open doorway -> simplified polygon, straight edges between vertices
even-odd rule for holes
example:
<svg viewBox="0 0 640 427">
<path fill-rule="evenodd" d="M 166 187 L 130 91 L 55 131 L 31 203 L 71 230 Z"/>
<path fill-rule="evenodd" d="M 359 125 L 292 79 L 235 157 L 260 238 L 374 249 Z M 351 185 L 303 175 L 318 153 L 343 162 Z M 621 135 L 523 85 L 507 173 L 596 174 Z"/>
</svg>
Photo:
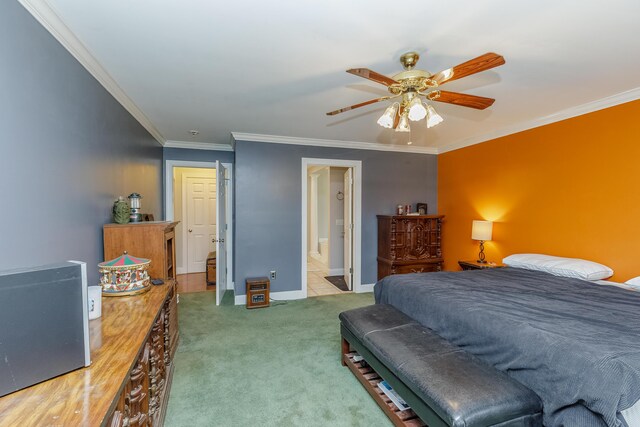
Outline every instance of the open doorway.
<svg viewBox="0 0 640 427">
<path fill-rule="evenodd" d="M 174 195 L 173 202 L 174 220 L 180 222 L 176 228 L 176 255 L 177 273 L 189 282 L 188 291 L 215 290 L 215 277 L 211 277 L 211 269 L 207 276 L 207 261 L 215 251 L 216 225 L 217 220 L 216 213 L 216 170 L 212 168 L 173 167 Z M 183 290 L 186 284 L 182 283 Z"/>
<path fill-rule="evenodd" d="M 231 189 L 232 182 L 231 165 L 210 162 L 167 161 L 165 172 L 165 207 L 167 220 L 180 221 L 176 228 L 176 264 L 178 276 L 178 292 L 216 291 L 216 304 L 220 303 L 226 290 L 233 287 L 232 279 L 228 273 L 232 271 L 232 260 L 231 253 L 233 232 L 231 219 L 232 193 Z"/>
<path fill-rule="evenodd" d="M 359 260 L 360 262 L 360 192 L 361 162 L 353 161 L 324 159 L 303 159 L 303 229 L 302 288 L 304 296 L 320 296 L 359 291 L 360 281 Z"/>
</svg>

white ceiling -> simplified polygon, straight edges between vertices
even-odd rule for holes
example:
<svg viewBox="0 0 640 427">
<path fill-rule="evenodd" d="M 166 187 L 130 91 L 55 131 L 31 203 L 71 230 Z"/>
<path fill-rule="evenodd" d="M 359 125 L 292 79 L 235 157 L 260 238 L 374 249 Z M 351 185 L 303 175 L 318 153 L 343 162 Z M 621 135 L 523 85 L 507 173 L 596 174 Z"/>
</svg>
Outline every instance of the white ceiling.
<svg viewBox="0 0 640 427">
<path fill-rule="evenodd" d="M 418 68 L 436 72 L 490 51 L 504 55 L 506 65 L 446 84 L 443 89 L 496 98 L 494 106 L 482 111 L 435 102 L 435 106 L 446 121 L 431 130 L 423 124 L 412 124 L 413 147 L 431 147 L 441 151 L 521 128 L 535 120 L 640 87 L 640 38 L 638 32 L 639 0 L 540 1 L 486 0 L 399 2 L 374 0 L 272 1 L 243 0 L 221 1 L 191 0 L 45 0 L 67 26 L 166 140 L 229 144 L 231 132 L 238 132 L 399 145 L 405 147 L 409 137 L 377 126 L 376 121 L 387 104 L 380 103 L 328 118 L 325 112 L 387 94 L 385 87 L 344 72 L 347 68 L 366 67 L 390 76 L 400 70 L 399 55 L 413 49 L 422 55 Z M 197 129 L 201 133 L 193 138 L 187 131 Z"/>
</svg>

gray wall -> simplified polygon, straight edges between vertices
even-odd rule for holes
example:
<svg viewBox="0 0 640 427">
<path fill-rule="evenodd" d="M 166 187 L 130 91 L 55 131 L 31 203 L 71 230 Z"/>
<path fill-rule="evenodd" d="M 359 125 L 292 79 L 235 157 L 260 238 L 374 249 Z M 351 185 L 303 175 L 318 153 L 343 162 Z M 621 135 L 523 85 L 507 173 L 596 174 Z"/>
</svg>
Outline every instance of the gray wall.
<svg viewBox="0 0 640 427">
<path fill-rule="evenodd" d="M 103 258 L 102 224 L 110 221 L 111 206 L 118 195 L 127 195 L 135 191 L 143 195 L 143 211 L 152 213 L 158 218 L 161 214 L 162 148 L 134 118 L 16 1 L 2 1 L 0 5 L 0 86 L 2 93 L 0 101 L 0 195 L 3 200 L 2 222 L 3 226 L 0 250 L 0 270 L 16 267 L 26 267 L 70 259 L 88 262 L 89 283 L 98 281 L 96 264 Z"/>
<path fill-rule="evenodd" d="M 235 228 L 236 232 L 235 267 L 236 295 L 243 295 L 245 291 L 245 278 L 268 275 L 269 270 L 277 270 L 277 280 L 272 282 L 272 291 L 300 290 L 301 258 L 301 157 L 361 160 L 363 165 L 362 224 L 362 284 L 375 283 L 377 275 L 377 214 L 392 214 L 397 204 L 428 202 L 429 213 L 437 213 L 437 160 L 435 155 L 430 155 L 331 148 L 238 141 L 236 145 L 235 158 L 236 197 L 235 202 Z"/>
</svg>

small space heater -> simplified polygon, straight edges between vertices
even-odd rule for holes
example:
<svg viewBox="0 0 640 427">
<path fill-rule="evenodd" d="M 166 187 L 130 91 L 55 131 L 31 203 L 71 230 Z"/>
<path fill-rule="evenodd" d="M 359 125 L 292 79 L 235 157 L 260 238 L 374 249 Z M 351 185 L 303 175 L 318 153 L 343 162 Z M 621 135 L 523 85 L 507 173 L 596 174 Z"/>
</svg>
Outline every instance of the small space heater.
<svg viewBox="0 0 640 427">
<path fill-rule="evenodd" d="M 261 277 L 257 278 L 252 278 L 246 279 L 247 309 L 264 307 L 268 307 L 270 303 L 269 294 L 270 282 L 267 277 Z"/>
</svg>

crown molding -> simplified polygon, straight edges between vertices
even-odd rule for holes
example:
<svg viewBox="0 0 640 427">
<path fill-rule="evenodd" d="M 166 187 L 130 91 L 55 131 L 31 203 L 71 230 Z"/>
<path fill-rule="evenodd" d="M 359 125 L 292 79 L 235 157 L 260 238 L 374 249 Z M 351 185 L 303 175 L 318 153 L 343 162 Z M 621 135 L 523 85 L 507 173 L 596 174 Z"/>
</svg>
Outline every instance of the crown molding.
<svg viewBox="0 0 640 427">
<path fill-rule="evenodd" d="M 432 147 L 424 147 L 405 145 L 404 146 L 352 141 L 331 140 L 310 138 L 269 135 L 236 132 L 232 132 L 232 136 L 235 141 L 244 141 L 282 144 L 301 145 L 352 149 L 399 152 L 423 154 L 437 154 L 437 149 Z"/>
<path fill-rule="evenodd" d="M 67 50 L 143 127 L 163 146 L 166 140 L 155 126 L 142 111 L 124 91 L 84 45 L 67 26 L 46 0 L 18 0 L 41 25 L 47 29 L 56 40 Z"/>
<path fill-rule="evenodd" d="M 164 143 L 164 147 L 169 148 L 192 149 L 202 150 L 219 151 L 234 151 L 232 146 L 228 144 L 212 143 L 189 141 L 184 141 L 168 140 Z"/>
<path fill-rule="evenodd" d="M 438 149 L 439 154 L 477 144 L 505 136 L 517 133 L 586 114 L 618 105 L 640 99 L 640 87 L 583 104 L 565 109 L 549 115 L 502 128 L 484 135 L 467 138 Z"/>
</svg>

